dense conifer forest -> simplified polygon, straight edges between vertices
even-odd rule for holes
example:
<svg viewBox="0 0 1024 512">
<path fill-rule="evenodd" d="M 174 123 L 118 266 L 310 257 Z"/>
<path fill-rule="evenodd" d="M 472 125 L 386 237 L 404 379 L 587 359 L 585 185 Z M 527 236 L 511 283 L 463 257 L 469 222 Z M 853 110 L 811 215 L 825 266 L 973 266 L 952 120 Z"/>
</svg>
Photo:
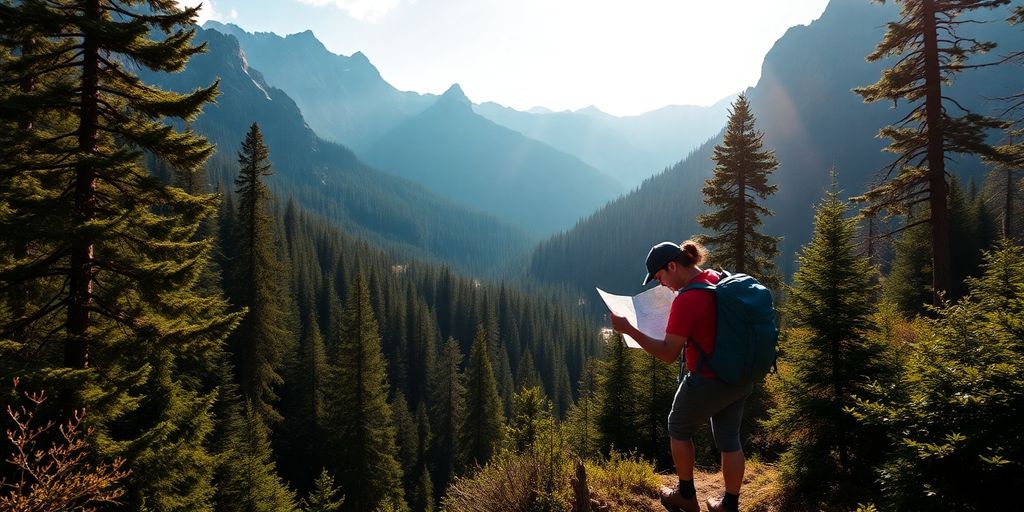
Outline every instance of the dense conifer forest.
<svg viewBox="0 0 1024 512">
<path fill-rule="evenodd" d="M 620 259 L 621 246 L 597 242 L 575 266 L 540 257 L 531 263 L 551 284 L 508 278 L 507 261 L 443 262 L 444 250 L 419 254 L 407 240 L 392 245 L 340 223 L 333 209 L 303 205 L 304 188 L 273 187 L 278 149 L 255 119 L 237 141 L 215 145 L 192 124 L 222 91 L 217 80 L 183 93 L 140 82 L 129 62 L 153 71 L 177 73 L 207 48 L 194 42 L 196 11 L 169 0 L 0 0 L 0 379 L 4 437 L 0 442 L 0 511 L 455 511 L 658 510 L 656 495 L 672 469 L 666 420 L 679 380 L 681 360 L 670 364 L 626 346 L 578 292 L 575 280 Z M 981 510 L 1012 507 L 1016 486 L 1024 482 L 1024 443 L 1014 422 L 1024 414 L 1024 268 L 1022 91 L 1006 98 L 1003 118 L 968 112 L 946 88 L 993 46 L 956 32 L 981 11 L 1010 8 L 1006 23 L 1020 31 L 1024 10 L 1020 2 L 905 0 L 870 58 L 888 63 L 877 82 L 857 89 L 868 101 L 907 102 L 907 117 L 880 128 L 893 163 L 870 188 L 842 190 L 842 169 L 820 169 L 832 181 L 815 203 L 812 236 L 798 251 L 792 275 L 777 270 L 778 236 L 764 225 L 773 212 L 763 203 L 784 186 L 773 173 L 782 163 L 764 139 L 745 94 L 733 103 L 724 136 L 701 149 L 715 162 L 702 189 L 704 238 L 712 247 L 711 263 L 749 272 L 773 288 L 781 329 L 779 369 L 754 388 L 741 429 L 752 475 L 741 500 L 742 510 Z M 947 154 L 973 155 L 989 169 L 985 182 L 962 181 L 943 167 Z M 695 435 L 701 479 L 718 470 L 719 456 L 706 426 Z M 1019 66 L 1024 50 L 1012 48 L 985 66 Z M 571 231 L 542 244 L 540 253 L 556 251 L 581 235 Z M 644 223 L 649 210 L 616 222 Z M 640 277 L 640 260 L 620 272 Z M 460 223 L 459 243 L 474 243 Z M 676 196 L 672 187 L 659 188 L 666 201 Z"/>
</svg>

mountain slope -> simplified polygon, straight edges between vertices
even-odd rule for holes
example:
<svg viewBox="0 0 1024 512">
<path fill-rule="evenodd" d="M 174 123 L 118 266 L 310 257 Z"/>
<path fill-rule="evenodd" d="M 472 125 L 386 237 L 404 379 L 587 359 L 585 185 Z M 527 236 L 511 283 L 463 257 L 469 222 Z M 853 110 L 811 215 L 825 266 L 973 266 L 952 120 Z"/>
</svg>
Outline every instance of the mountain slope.
<svg viewBox="0 0 1024 512">
<path fill-rule="evenodd" d="M 571 156 L 489 121 L 473 112 L 471 103 L 455 84 L 428 109 L 387 133 L 364 153 L 369 163 L 405 178 L 419 182 L 438 194 L 509 221 L 532 233 L 549 234 L 568 227 L 621 192 L 622 186 L 602 173 Z"/>
<path fill-rule="evenodd" d="M 854 0 L 833 0 L 820 18 L 809 25 L 791 28 L 766 56 L 758 84 L 747 92 L 767 148 L 775 150 L 781 166 L 771 179 L 780 189 L 766 204 L 777 213 L 766 221 L 765 233 L 784 236 L 778 263 L 786 275 L 792 272 L 796 250 L 810 239 L 814 204 L 819 201 L 829 181 L 828 172 L 833 166 L 838 170 L 841 188 L 849 195 L 860 194 L 894 156 L 880 151 L 886 142 L 875 137 L 880 128 L 899 119 L 905 109 L 883 104 L 866 104 L 850 89 L 876 81 L 885 63 L 867 63 L 864 58 L 881 39 L 886 23 L 898 14 L 892 4 L 880 5 Z M 679 241 L 701 231 L 695 217 L 706 211 L 700 189 L 712 170 L 711 152 L 717 136 L 671 169 L 646 181 L 640 189 L 606 206 L 571 231 L 543 242 L 532 256 L 530 273 L 545 282 L 568 282 L 582 290 L 596 286 L 622 293 L 639 291 L 643 273 L 642 261 L 651 245 L 663 240 Z M 960 76 L 948 94 L 984 114 L 998 110 L 998 105 L 986 100 L 1023 87 L 1020 68 L 1002 67 L 971 70 Z M 1024 32 L 1000 22 L 970 27 L 983 38 L 993 39 L 1007 49 L 1024 47 Z M 948 169 L 966 179 L 979 178 L 985 169 L 974 159 L 958 159 Z M 578 254 L 595 254 L 584 262 L 578 262 Z M 1001 19 L 998 13 L 990 13 L 986 18 Z"/>
<path fill-rule="evenodd" d="M 306 207 L 324 215 L 345 230 L 385 245 L 417 253 L 424 257 L 446 261 L 464 269 L 479 270 L 509 261 L 527 249 L 528 239 L 522 232 L 486 215 L 464 209 L 413 183 L 377 171 L 363 163 L 348 148 L 319 139 L 306 124 L 297 106 L 284 92 L 267 85 L 260 73 L 248 65 L 236 39 L 216 31 L 199 29 L 195 43 L 207 42 L 208 51 L 191 59 L 185 71 L 175 74 L 140 73 L 145 81 L 182 92 L 220 79 L 221 94 L 216 104 L 207 106 L 193 127 L 218 145 L 218 153 L 209 163 L 215 180 L 230 188 L 237 170 L 235 155 L 249 125 L 258 121 L 264 134 L 276 173 L 269 182 L 277 195 L 282 198 L 292 196 Z"/>
<path fill-rule="evenodd" d="M 646 178 L 662 170 L 677 161 L 704 141 L 716 134 L 725 124 L 728 104 L 735 97 L 731 96 L 709 107 L 683 106 L 669 106 L 637 116 L 616 117 L 591 107 L 572 112 L 522 112 L 490 102 L 475 106 L 475 111 L 490 120 L 577 157 L 631 187 L 638 185 Z"/>
<path fill-rule="evenodd" d="M 434 102 L 435 96 L 399 91 L 384 80 L 378 71 L 361 52 L 348 57 L 332 53 L 309 31 L 282 37 L 272 33 L 250 33 L 233 24 L 222 24 L 212 20 L 204 23 L 204 28 L 235 36 L 251 65 L 262 71 L 268 83 L 287 92 L 300 108 L 310 126 L 318 135 L 352 148 L 358 153 L 379 137 L 402 121 L 419 113 Z"/>
</svg>

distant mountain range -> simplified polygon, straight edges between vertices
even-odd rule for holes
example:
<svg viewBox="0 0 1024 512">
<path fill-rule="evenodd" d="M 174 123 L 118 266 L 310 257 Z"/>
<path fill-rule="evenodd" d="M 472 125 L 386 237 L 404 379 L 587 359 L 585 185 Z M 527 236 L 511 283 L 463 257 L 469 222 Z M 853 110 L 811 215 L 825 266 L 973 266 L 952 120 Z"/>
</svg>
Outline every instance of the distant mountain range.
<svg viewBox="0 0 1024 512">
<path fill-rule="evenodd" d="M 483 211 L 487 211 L 539 235 L 549 235 L 553 230 L 571 227 L 578 219 L 595 210 L 621 193 L 622 185 L 592 167 L 569 155 L 477 115 L 459 86 L 454 85 L 426 110 L 402 123 L 383 136 L 364 153 L 367 161 L 378 167 L 423 184 L 436 193 Z"/>
<path fill-rule="evenodd" d="M 765 222 L 764 232 L 783 237 L 779 266 L 787 275 L 793 271 L 796 251 L 809 240 L 813 225 L 813 206 L 820 201 L 829 181 L 829 169 L 836 168 L 845 196 L 861 194 L 894 155 L 880 151 L 887 142 L 876 137 L 880 128 L 899 119 L 906 110 L 882 103 L 864 104 L 851 88 L 876 82 L 886 63 L 867 63 L 864 58 L 880 41 L 887 22 L 898 17 L 897 7 L 854 0 L 832 0 L 820 18 L 807 26 L 793 27 L 780 38 L 765 58 L 759 83 L 747 93 L 766 147 L 775 151 L 781 165 L 770 181 L 779 185 L 778 193 L 770 197 L 766 205 L 776 213 Z M 699 148 L 685 160 L 649 180 L 637 190 L 607 205 L 570 231 L 543 242 L 531 257 L 530 274 L 543 281 L 565 283 L 589 290 L 596 286 L 622 293 L 639 291 L 644 258 L 651 245 L 664 240 L 679 241 L 702 231 L 695 218 L 706 210 L 700 190 L 712 169 L 711 152 L 719 137 Z M 1001 105 L 991 100 L 1024 89 L 1024 74 L 1018 66 L 966 70 L 946 92 L 980 113 L 998 113 Z M 981 15 L 994 22 L 962 27 L 982 38 L 1000 43 L 1000 51 L 1024 50 L 1024 29 L 1009 26 L 999 11 Z M 947 169 L 966 180 L 981 180 L 985 169 L 975 159 L 955 159 Z M 581 260 L 579 254 L 593 255 Z"/>
<path fill-rule="evenodd" d="M 522 112 L 490 102 L 474 106 L 476 112 L 497 123 L 577 157 L 632 188 L 639 185 L 643 180 L 675 164 L 703 142 L 716 135 L 726 123 L 728 105 L 736 98 L 734 94 L 708 107 L 674 105 L 636 116 L 618 117 L 606 113 L 592 106 L 576 111 L 555 112 L 533 109 L 529 112 Z"/>
<path fill-rule="evenodd" d="M 283 37 L 272 33 L 250 33 L 235 25 L 209 21 L 203 26 L 237 37 L 252 65 L 264 72 L 268 82 L 293 97 L 316 132 L 327 139 L 345 144 L 361 155 L 380 137 L 402 121 L 415 116 L 432 104 L 438 96 L 399 91 L 385 81 L 363 54 L 358 52 L 349 57 L 332 53 L 308 31 Z M 615 117 L 592 107 L 573 112 L 556 112 L 540 107 L 523 112 L 489 102 L 472 106 L 476 113 L 494 122 L 577 158 L 630 188 L 678 161 L 694 148 L 717 133 L 724 124 L 731 96 L 710 107 L 669 106 L 639 116 Z"/>
<path fill-rule="evenodd" d="M 211 161 L 213 179 L 229 189 L 237 172 L 236 153 L 251 123 L 259 122 L 269 148 L 275 174 L 269 182 L 279 198 L 293 197 L 308 209 L 321 213 L 345 230 L 386 247 L 392 247 L 424 258 L 448 262 L 461 269 L 474 271 L 500 268 L 527 251 L 531 240 L 523 231 L 493 217 L 455 204 L 414 183 L 373 169 L 344 146 L 321 139 L 308 127 L 298 107 L 286 93 L 268 84 L 261 73 L 250 65 L 235 38 L 216 31 L 199 29 L 194 42 L 208 44 L 207 52 L 193 57 L 183 73 L 167 74 L 140 70 L 143 80 L 172 90 L 187 91 L 220 79 L 220 95 L 215 104 L 207 105 L 193 127 L 218 145 L 218 153 Z"/>
</svg>

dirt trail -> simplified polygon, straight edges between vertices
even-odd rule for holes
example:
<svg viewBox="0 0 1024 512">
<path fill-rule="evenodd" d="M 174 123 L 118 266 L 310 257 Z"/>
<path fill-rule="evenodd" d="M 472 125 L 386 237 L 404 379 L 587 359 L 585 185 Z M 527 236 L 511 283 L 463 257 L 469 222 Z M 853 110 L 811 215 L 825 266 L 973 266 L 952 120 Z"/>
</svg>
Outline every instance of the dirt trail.
<svg viewBox="0 0 1024 512">
<path fill-rule="evenodd" d="M 776 512 L 782 510 L 779 501 L 779 488 L 777 471 L 774 466 L 748 461 L 745 473 L 743 487 L 740 500 L 741 512 Z M 723 492 L 724 484 L 721 472 L 699 471 L 694 474 L 695 485 L 699 504 L 702 512 L 706 511 L 705 500 L 709 497 L 714 497 Z M 677 477 L 673 474 L 659 475 L 663 486 L 673 488 L 677 485 Z M 665 511 L 656 496 L 650 500 L 652 511 Z"/>
</svg>

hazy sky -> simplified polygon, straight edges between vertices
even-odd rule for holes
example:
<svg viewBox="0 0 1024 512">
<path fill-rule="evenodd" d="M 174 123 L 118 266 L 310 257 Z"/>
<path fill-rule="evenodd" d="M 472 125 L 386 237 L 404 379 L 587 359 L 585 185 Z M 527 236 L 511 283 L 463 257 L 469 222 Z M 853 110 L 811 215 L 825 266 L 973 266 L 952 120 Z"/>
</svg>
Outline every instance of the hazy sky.
<svg viewBox="0 0 1024 512">
<path fill-rule="evenodd" d="M 332 51 L 346 56 L 361 50 L 391 84 L 400 89 L 439 94 L 457 82 L 473 102 L 493 101 L 522 110 L 540 105 L 555 110 L 584 108 L 590 104 L 615 115 L 637 114 L 671 104 L 707 105 L 756 83 L 765 52 L 792 25 L 806 24 L 820 16 L 828 0 L 251 0 L 204 0 L 204 17 L 237 24 L 248 31 L 267 31 L 285 35 L 310 29 Z M 179 0 L 193 5 L 201 0 Z"/>
</svg>

